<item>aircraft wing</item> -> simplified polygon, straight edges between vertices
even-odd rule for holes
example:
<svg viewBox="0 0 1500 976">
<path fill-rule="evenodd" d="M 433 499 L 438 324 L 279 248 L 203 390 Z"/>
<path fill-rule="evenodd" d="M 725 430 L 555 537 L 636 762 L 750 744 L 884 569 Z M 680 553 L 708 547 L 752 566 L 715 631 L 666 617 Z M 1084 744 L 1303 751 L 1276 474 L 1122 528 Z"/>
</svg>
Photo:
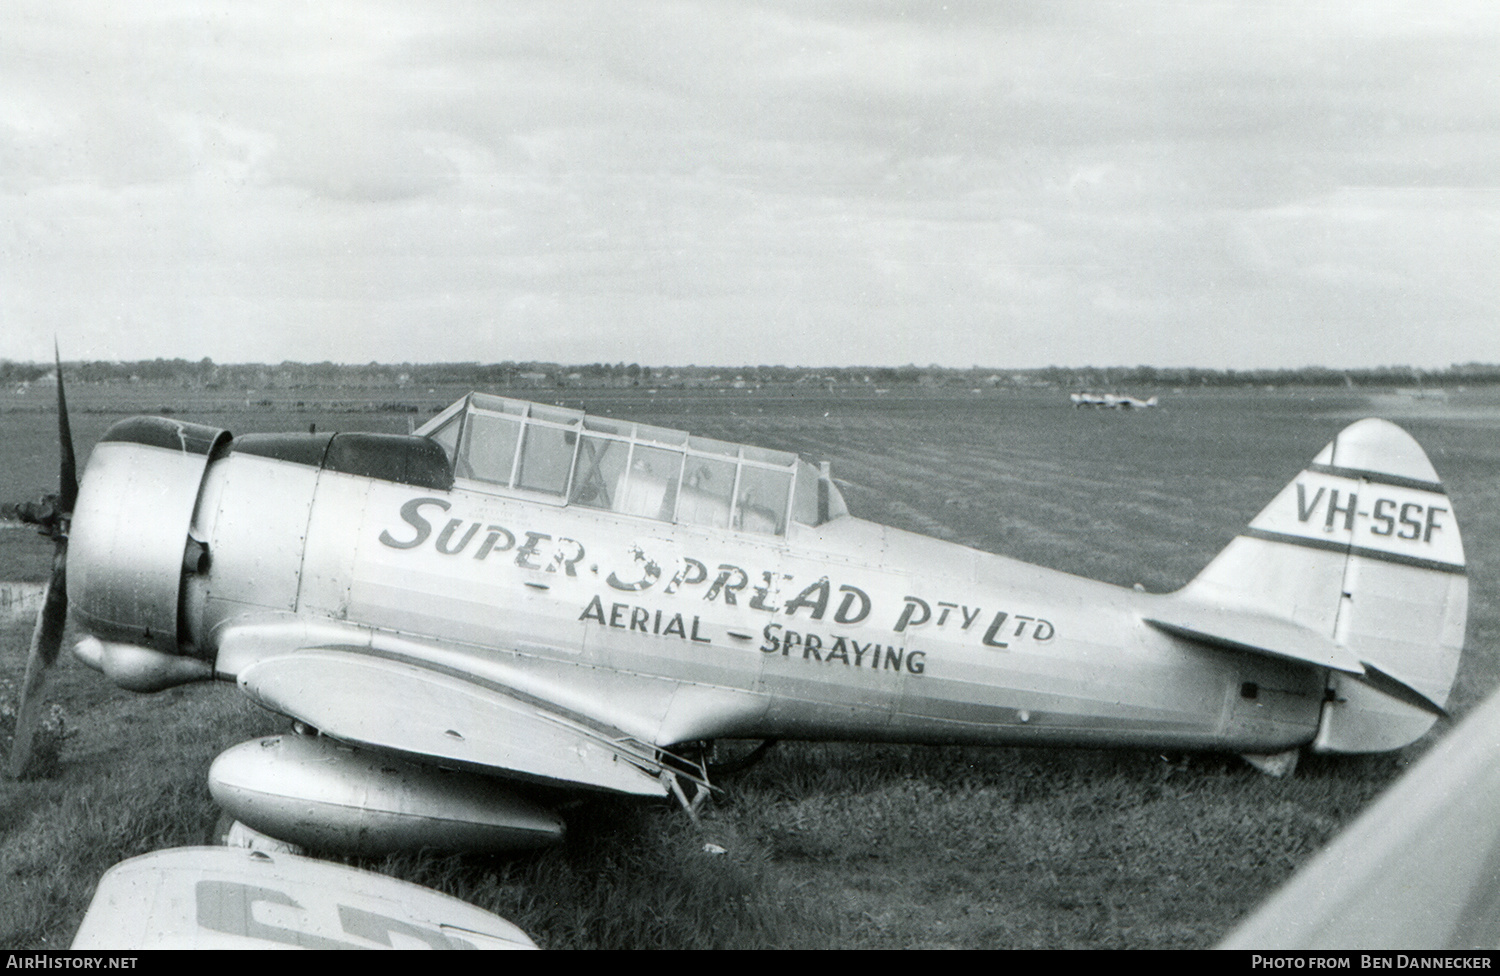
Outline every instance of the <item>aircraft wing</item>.
<svg viewBox="0 0 1500 976">
<path fill-rule="evenodd" d="M 579 786 L 661 798 L 672 793 L 660 751 L 608 721 L 605 702 L 593 710 L 527 678 L 526 674 L 491 668 L 481 674 L 469 669 L 473 656 L 398 640 L 376 646 L 369 632 L 356 628 L 248 624 L 232 630 L 221 639 L 217 670 L 234 677 L 243 690 L 264 707 L 297 718 L 335 739 L 448 764 L 551 785 Z"/>
<path fill-rule="evenodd" d="M 1463 949 L 1500 947 L 1500 697 L 1497 693 L 1467 717 L 1342 834 L 1294 876 L 1290 882 L 1228 937 L 1221 949 Z"/>
<path fill-rule="evenodd" d="M 423 887 L 359 869 L 283 853 L 270 854 L 238 848 L 204 847 L 158 851 L 119 863 L 104 874 L 72 945 L 73 950 L 311 948 L 536 949 L 536 944 L 511 922 L 460 900 Z"/>
</svg>

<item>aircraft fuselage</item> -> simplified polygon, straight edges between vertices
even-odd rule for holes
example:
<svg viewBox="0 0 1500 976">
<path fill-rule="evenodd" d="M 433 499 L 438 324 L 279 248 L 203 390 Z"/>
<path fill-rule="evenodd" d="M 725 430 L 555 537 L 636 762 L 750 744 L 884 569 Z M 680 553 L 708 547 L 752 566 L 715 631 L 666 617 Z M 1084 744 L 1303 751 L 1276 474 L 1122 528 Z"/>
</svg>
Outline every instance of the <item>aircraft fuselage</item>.
<svg viewBox="0 0 1500 976">
<path fill-rule="evenodd" d="M 845 516 L 816 527 L 794 524 L 778 537 L 672 524 L 456 487 L 446 491 L 395 483 L 278 459 L 233 453 L 209 466 L 192 528 L 213 556 L 208 571 L 184 578 L 182 618 L 203 653 L 215 647 L 217 633 L 246 619 L 319 619 L 401 641 L 403 660 L 432 647 L 431 667 L 512 688 L 516 675 L 569 692 L 633 736 L 660 745 L 715 738 L 861 739 L 936 743 L 1113 745 L 1271 753 L 1310 741 L 1316 731 L 1326 675 L 1318 669 L 1201 646 L 1146 626 L 1155 597 Z"/>
</svg>

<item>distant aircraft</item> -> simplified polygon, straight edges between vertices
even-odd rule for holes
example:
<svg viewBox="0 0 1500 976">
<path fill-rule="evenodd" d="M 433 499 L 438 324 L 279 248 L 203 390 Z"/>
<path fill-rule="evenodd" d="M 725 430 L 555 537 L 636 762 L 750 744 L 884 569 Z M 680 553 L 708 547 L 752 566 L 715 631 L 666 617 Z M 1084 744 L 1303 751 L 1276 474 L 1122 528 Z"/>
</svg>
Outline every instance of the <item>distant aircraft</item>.
<svg viewBox="0 0 1500 976">
<path fill-rule="evenodd" d="M 1467 609 L 1466 563 L 1451 503 L 1420 446 L 1392 423 L 1365 419 L 1345 429 L 1183 590 L 1161 596 L 1108 585 L 851 517 L 829 472 L 788 453 L 474 392 L 412 434 L 244 434 L 169 418 L 133 417 L 104 434 L 77 485 L 63 389 L 58 383 L 61 491 L 42 528 L 57 541 L 57 560 L 33 641 L 10 772 L 22 772 L 67 613 L 89 633 L 76 653 L 122 687 L 147 692 L 195 680 L 226 680 L 305 730 L 230 748 L 210 769 L 212 795 L 230 815 L 261 833 L 318 849 L 372 852 L 406 848 L 496 849 L 550 842 L 563 834 L 561 817 L 524 788 L 529 784 L 675 799 L 691 812 L 711 786 L 710 744 L 717 739 L 790 739 L 1214 750 L 1239 753 L 1266 770 L 1287 771 L 1302 749 L 1341 754 L 1396 749 L 1423 734 L 1444 710 L 1463 644 Z"/>
<path fill-rule="evenodd" d="M 1080 407 L 1093 407 L 1113 409 L 1130 409 L 1154 407 L 1158 405 L 1158 397 L 1153 396 L 1147 400 L 1142 400 L 1132 397 L 1113 394 L 1096 394 L 1084 392 L 1071 394 L 1070 398 L 1075 408 Z"/>
</svg>

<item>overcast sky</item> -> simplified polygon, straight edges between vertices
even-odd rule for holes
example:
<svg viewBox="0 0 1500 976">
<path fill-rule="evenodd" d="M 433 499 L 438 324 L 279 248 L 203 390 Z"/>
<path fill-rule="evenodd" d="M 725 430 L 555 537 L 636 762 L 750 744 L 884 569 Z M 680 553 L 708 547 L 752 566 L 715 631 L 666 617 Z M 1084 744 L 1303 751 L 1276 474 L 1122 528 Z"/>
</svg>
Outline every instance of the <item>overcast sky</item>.
<svg viewBox="0 0 1500 976">
<path fill-rule="evenodd" d="M 807 2 L 452 2 L 7 0 L 0 12 L 0 359 L 49 360 L 55 335 L 65 358 L 211 357 L 218 361 L 533 360 L 701 364 L 1186 365 L 1227 368 L 1500 362 L 1500 4 L 1475 2 Z"/>
</svg>

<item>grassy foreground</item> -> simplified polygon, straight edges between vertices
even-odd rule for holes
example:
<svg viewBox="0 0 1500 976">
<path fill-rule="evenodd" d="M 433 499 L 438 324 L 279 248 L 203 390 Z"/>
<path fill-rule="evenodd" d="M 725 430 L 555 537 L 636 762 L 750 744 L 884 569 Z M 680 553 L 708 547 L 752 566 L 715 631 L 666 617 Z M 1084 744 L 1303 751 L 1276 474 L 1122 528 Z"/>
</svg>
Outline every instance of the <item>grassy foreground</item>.
<svg viewBox="0 0 1500 976">
<path fill-rule="evenodd" d="M 726 782 L 696 828 L 676 807 L 601 797 L 577 801 L 566 809 L 570 838 L 557 848 L 513 859 L 427 855 L 355 863 L 445 891 L 515 921 L 543 946 L 553 948 L 894 947 L 1195 947 L 1210 944 L 1369 800 L 1400 764 L 1397 758 L 1305 762 L 1294 778 L 1269 780 L 1230 757 L 801 743 L 779 745 L 759 767 Z M 0 785 L 0 946 L 42 948 L 68 944 L 100 874 L 112 863 L 154 849 L 207 842 L 219 818 L 203 779 L 212 756 L 232 743 L 282 729 L 282 722 L 249 706 L 228 686 L 191 686 L 148 698 L 105 689 L 95 674 L 70 661 L 61 666 L 55 697 L 65 702 L 66 758 L 58 778 Z M 26 637 L 19 625 L 2 632 L 8 646 Z"/>
</svg>

